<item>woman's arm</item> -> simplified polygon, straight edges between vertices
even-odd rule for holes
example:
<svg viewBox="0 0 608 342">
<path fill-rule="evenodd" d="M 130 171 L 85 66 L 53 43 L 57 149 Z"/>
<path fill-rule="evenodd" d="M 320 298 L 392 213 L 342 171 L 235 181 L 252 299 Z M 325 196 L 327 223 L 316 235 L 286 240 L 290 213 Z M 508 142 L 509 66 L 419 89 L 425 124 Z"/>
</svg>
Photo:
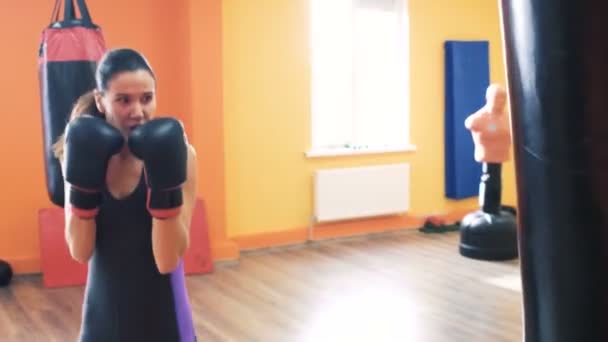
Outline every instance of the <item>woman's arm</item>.
<svg viewBox="0 0 608 342">
<path fill-rule="evenodd" d="M 164 219 L 159 219 L 153 218 L 152 233 L 153 252 L 157 267 L 160 273 L 165 274 L 172 272 L 178 265 L 181 259 L 189 245 L 189 235 L 192 217 L 196 196 L 197 170 L 197 160 L 194 148 L 188 144 L 187 177 L 182 189 L 183 193 L 183 204 L 181 208 L 180 214 L 172 218 Z"/>
<path fill-rule="evenodd" d="M 73 214 L 69 207 L 70 199 L 70 183 L 64 182 L 65 196 L 64 194 L 65 234 L 65 238 L 72 258 L 79 262 L 84 263 L 88 262 L 93 252 L 95 246 L 96 232 L 96 223 L 94 218 L 88 219 L 82 218 Z"/>
</svg>

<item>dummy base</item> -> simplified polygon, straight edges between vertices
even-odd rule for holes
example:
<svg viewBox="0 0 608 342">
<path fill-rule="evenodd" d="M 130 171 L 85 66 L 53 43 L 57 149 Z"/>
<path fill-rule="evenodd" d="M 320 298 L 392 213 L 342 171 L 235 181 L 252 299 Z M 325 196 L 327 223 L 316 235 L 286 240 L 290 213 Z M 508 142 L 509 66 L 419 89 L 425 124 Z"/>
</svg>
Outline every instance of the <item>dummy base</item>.
<svg viewBox="0 0 608 342">
<path fill-rule="evenodd" d="M 492 261 L 503 260 L 510 260 L 518 257 L 517 227 L 515 217 L 510 211 L 502 210 L 497 214 L 491 214 L 478 210 L 465 216 L 461 222 L 459 252 L 463 256 L 475 259 Z"/>
</svg>

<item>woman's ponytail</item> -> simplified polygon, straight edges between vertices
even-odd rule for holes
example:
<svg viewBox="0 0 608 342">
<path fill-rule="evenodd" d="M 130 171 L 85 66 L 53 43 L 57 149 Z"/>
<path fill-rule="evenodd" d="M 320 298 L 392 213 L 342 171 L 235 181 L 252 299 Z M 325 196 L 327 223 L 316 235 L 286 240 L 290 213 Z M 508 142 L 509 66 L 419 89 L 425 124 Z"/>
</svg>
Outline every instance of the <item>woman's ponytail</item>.
<svg viewBox="0 0 608 342">
<path fill-rule="evenodd" d="M 83 115 L 89 115 L 98 117 L 105 118 L 105 115 L 98 110 L 95 100 L 95 90 L 91 90 L 78 98 L 74 105 L 70 114 L 69 121 L 73 120 Z M 64 133 L 58 139 L 53 146 L 53 152 L 56 158 L 58 158 L 61 162 L 63 155 L 63 150 L 65 139 Z"/>
</svg>

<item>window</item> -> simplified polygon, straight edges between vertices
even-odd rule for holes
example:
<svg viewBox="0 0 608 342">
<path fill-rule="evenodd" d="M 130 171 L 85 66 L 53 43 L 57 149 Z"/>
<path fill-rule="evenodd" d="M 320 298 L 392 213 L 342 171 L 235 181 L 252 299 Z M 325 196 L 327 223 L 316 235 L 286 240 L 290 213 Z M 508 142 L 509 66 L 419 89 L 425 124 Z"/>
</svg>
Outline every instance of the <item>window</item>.
<svg viewBox="0 0 608 342">
<path fill-rule="evenodd" d="M 408 26 L 404 0 L 311 0 L 311 43 L 312 149 L 307 155 L 318 155 L 403 150 L 410 149 L 409 135 L 408 42 Z"/>
</svg>

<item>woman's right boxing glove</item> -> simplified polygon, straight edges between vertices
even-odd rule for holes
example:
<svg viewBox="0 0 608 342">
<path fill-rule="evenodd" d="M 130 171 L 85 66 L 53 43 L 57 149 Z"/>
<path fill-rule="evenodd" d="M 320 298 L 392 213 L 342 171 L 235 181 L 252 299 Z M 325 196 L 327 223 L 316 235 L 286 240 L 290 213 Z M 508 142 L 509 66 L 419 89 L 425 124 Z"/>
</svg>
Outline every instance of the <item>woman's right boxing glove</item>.
<svg viewBox="0 0 608 342">
<path fill-rule="evenodd" d="M 124 139 L 121 133 L 103 119 L 90 116 L 81 116 L 71 121 L 66 127 L 64 151 L 65 179 L 70 185 L 70 208 L 75 215 L 84 218 L 92 218 L 97 214 L 101 201 L 101 191 L 105 184 L 107 166 L 110 158 L 121 150 L 124 144 Z"/>
</svg>

